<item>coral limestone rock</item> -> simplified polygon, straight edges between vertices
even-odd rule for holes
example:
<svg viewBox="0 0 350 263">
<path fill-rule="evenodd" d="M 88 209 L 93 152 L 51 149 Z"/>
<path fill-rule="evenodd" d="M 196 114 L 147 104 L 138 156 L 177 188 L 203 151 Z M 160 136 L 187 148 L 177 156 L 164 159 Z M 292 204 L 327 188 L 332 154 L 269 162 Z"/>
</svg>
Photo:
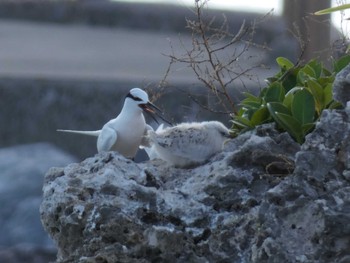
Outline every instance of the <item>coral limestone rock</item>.
<svg viewBox="0 0 350 263">
<path fill-rule="evenodd" d="M 333 89 L 333 95 L 334 99 L 340 102 L 344 107 L 349 100 L 350 102 L 350 65 L 348 65 L 344 68 L 337 74 L 333 84 L 332 91 Z"/>
<path fill-rule="evenodd" d="M 350 239 L 348 224 L 350 219 L 349 146 L 350 129 L 349 124 L 350 110 L 337 111 L 325 111 L 314 132 L 309 135 L 301 149 L 286 133 L 280 134 L 269 125 L 262 126 L 231 141 L 222 152 L 216 155 L 206 164 L 192 169 L 179 169 L 170 167 L 157 160 L 137 164 L 115 153 L 101 153 L 80 163 L 70 165 L 64 168 L 52 168 L 46 175 L 41 213 L 42 222 L 46 230 L 57 244 L 58 250 L 57 262 L 219 262 L 345 262 L 349 255 L 348 246 Z"/>
</svg>

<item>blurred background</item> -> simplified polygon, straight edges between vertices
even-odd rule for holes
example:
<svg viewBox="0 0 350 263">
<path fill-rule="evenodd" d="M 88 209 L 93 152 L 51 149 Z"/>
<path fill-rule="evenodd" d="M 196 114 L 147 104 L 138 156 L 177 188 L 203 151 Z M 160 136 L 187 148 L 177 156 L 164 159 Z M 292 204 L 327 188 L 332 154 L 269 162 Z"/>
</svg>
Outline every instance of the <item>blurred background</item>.
<svg viewBox="0 0 350 263">
<path fill-rule="evenodd" d="M 96 130 L 119 113 L 125 96 L 130 88 L 139 87 L 148 91 L 154 103 L 163 109 L 168 119 L 175 123 L 185 121 L 220 120 L 229 126 L 229 115 L 215 113 L 198 104 L 197 99 L 205 104 L 210 103 L 208 91 L 186 63 L 175 63 L 167 70 L 171 60 L 169 55 L 183 56 L 192 46 L 192 36 L 186 25 L 186 19 L 195 20 L 194 1 L 179 0 L 147 1 L 69 0 L 13 0 L 0 2 L 0 97 L 1 101 L 0 120 L 0 225 L 0 262 L 48 262 L 55 259 L 55 246 L 42 229 L 39 216 L 39 209 L 44 174 L 51 166 L 63 166 L 93 156 L 96 152 L 96 138 L 59 133 L 55 129 Z M 327 63 L 332 56 L 339 56 L 344 50 L 344 38 L 339 25 L 340 18 L 335 18 L 336 24 L 330 22 L 330 16 L 315 17 L 309 14 L 330 6 L 332 2 L 328 0 L 309 1 L 297 0 L 244 1 L 210 0 L 205 6 L 205 19 L 226 17 L 229 30 L 233 33 L 238 32 L 243 22 L 250 24 L 255 23 L 254 44 L 240 58 L 238 63 L 241 70 L 250 69 L 248 75 L 231 83 L 229 91 L 234 101 L 238 103 L 244 91 L 256 93 L 264 86 L 264 79 L 276 73 L 275 57 L 286 57 L 294 61 L 316 57 Z M 300 57 L 300 39 L 309 40 Z M 233 53 L 244 46 L 239 44 L 226 51 Z M 137 160 L 143 160 L 142 152 Z"/>
</svg>

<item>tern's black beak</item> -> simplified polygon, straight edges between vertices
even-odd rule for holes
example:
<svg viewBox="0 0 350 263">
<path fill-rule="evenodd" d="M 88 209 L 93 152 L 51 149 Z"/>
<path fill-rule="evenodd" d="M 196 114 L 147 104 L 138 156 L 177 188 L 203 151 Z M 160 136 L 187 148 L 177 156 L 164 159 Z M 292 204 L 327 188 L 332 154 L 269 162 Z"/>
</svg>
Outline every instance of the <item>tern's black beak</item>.
<svg viewBox="0 0 350 263">
<path fill-rule="evenodd" d="M 150 102 L 149 102 L 145 104 L 140 104 L 139 106 L 145 111 L 151 113 L 156 114 L 158 113 L 156 112 L 161 113 L 161 111 L 157 106 Z"/>
<path fill-rule="evenodd" d="M 159 124 L 158 120 L 154 117 L 156 116 L 158 117 L 165 122 L 171 125 L 173 125 L 164 117 L 162 112 L 157 106 L 150 102 L 149 102 L 145 104 L 139 104 L 140 107 L 147 113 Z"/>
</svg>

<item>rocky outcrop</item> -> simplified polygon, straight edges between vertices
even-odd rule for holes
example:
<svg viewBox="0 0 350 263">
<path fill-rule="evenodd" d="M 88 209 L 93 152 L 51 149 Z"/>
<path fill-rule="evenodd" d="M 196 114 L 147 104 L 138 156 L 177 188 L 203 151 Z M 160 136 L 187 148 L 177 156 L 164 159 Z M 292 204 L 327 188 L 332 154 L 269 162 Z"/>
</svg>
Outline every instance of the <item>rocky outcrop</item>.
<svg viewBox="0 0 350 263">
<path fill-rule="evenodd" d="M 301 148 L 285 133 L 280 134 L 270 125 L 265 125 L 238 137 L 226 145 L 225 151 L 213 157 L 207 164 L 191 169 L 178 169 L 169 167 L 159 160 L 137 164 L 115 153 L 101 153 L 80 163 L 75 163 L 63 168 L 53 168 L 45 175 L 44 197 L 41 207 L 41 216 L 44 227 L 56 243 L 58 248 L 57 262 L 260 262 L 349 262 L 350 218 L 350 109 L 343 110 L 325 111 L 314 132 L 309 135 Z"/>
</svg>

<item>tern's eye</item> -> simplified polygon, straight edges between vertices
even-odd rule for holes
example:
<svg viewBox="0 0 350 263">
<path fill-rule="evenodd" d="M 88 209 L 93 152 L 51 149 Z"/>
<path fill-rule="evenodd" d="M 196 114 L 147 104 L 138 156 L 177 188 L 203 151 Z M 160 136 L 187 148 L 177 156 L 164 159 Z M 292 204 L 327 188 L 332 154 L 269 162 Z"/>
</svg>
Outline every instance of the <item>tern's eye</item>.
<svg viewBox="0 0 350 263">
<path fill-rule="evenodd" d="M 126 97 L 129 98 L 133 99 L 135 101 L 142 101 L 142 99 L 138 97 L 134 96 L 130 93 L 128 93 Z"/>
</svg>

